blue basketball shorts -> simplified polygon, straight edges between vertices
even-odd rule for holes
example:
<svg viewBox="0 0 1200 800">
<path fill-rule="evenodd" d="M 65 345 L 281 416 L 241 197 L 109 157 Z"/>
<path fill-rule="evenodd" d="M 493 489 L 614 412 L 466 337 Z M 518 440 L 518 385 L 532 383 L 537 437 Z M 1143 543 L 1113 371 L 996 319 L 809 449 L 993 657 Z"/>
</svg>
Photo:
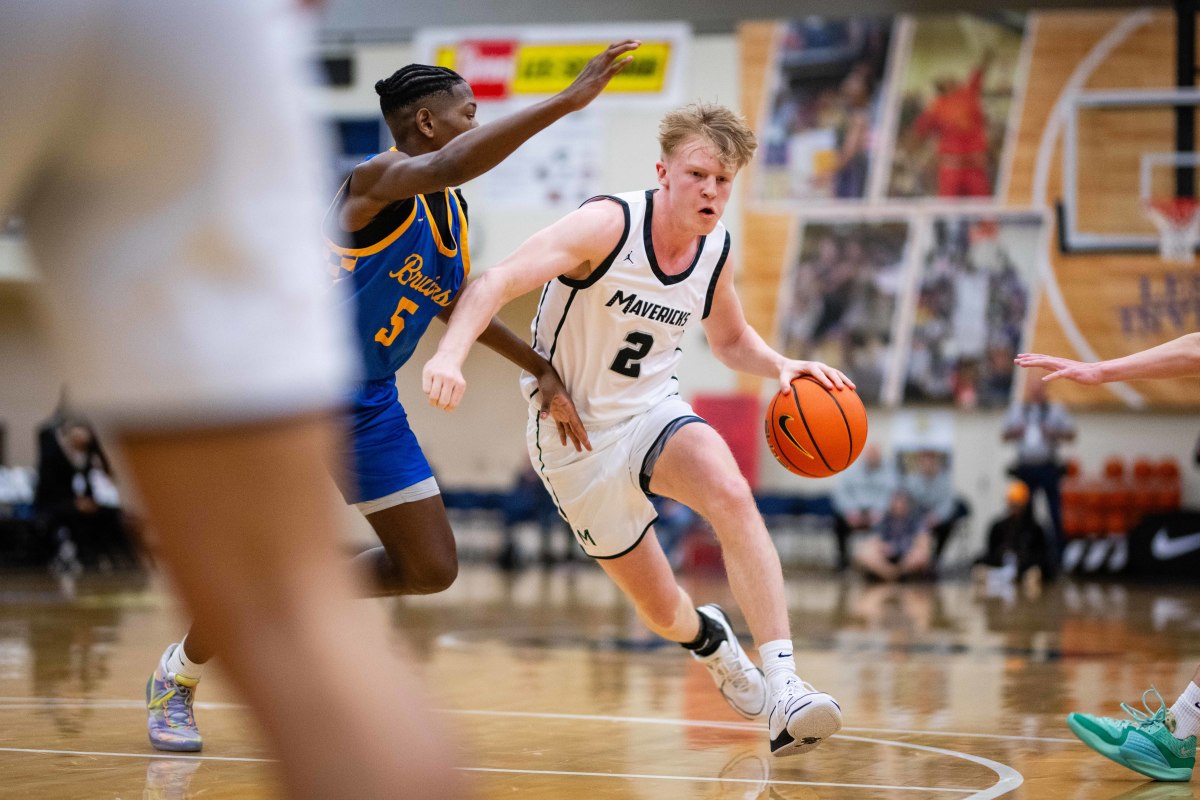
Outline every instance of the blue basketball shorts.
<svg viewBox="0 0 1200 800">
<path fill-rule="evenodd" d="M 433 472 L 409 424 L 393 379 L 363 382 L 353 393 L 347 415 L 348 436 L 345 440 L 340 466 L 332 471 L 347 504 L 357 504 L 384 498 L 433 477 Z"/>
</svg>

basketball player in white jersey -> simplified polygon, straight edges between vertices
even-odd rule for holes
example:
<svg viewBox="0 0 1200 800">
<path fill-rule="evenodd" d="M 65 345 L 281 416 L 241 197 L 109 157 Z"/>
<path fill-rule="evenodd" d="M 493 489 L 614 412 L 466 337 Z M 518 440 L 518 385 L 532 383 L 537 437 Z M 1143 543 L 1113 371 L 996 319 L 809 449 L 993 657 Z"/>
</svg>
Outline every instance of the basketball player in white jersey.
<svg viewBox="0 0 1200 800">
<path fill-rule="evenodd" d="M 1071 713 L 1066 720 L 1072 732 L 1090 748 L 1119 764 L 1156 780 L 1165 781 L 1187 781 L 1191 779 L 1195 764 L 1197 737 L 1200 733 L 1200 669 L 1198 665 L 1191 682 L 1169 709 L 1154 686 L 1143 693 L 1144 713 L 1121 703 L 1131 719 L 1115 719 L 1080 713 Z M 1019 367 L 1046 369 L 1045 381 L 1065 379 L 1091 386 L 1123 380 L 1200 377 L 1200 332 L 1195 332 L 1146 350 L 1123 357 L 1092 363 L 1039 354 L 1020 354 L 1014 361 Z M 1147 697 L 1152 692 L 1160 704 L 1153 711 L 1148 704 Z"/>
<path fill-rule="evenodd" d="M 739 115 L 722 106 L 701 104 L 673 111 L 661 123 L 657 189 L 596 198 L 533 237 L 464 291 L 435 356 L 426 364 L 422 384 L 432 403 L 449 411 L 456 407 L 466 386 L 460 369 L 471 344 L 501 305 L 544 284 L 534 325 L 535 348 L 558 369 L 588 431 L 594 450 L 577 454 L 531 409 L 527 440 L 534 465 L 584 551 L 596 560 L 632 601 L 640 617 L 652 631 L 687 648 L 707 666 L 730 706 L 747 718 L 767 716 L 772 753 L 784 755 L 809 751 L 840 728 L 842 715 L 835 700 L 796 677 L 781 567 L 772 541 L 727 445 L 681 398 L 675 373 L 685 330 L 702 324 L 715 356 L 733 369 L 778 380 L 783 388 L 798 374 L 811 374 L 830 390 L 853 385 L 841 372 L 819 363 L 785 359 L 748 326 L 734 288 L 729 236 L 720 220 L 737 173 L 753 156 L 756 138 Z M 655 517 L 648 495 L 670 496 L 707 517 L 722 545 L 730 584 L 759 648 L 766 675 L 745 655 L 723 610 L 713 604 L 697 607 L 678 584 L 652 529 Z M 521 388 L 536 406 L 535 387 L 525 376 Z"/>
</svg>

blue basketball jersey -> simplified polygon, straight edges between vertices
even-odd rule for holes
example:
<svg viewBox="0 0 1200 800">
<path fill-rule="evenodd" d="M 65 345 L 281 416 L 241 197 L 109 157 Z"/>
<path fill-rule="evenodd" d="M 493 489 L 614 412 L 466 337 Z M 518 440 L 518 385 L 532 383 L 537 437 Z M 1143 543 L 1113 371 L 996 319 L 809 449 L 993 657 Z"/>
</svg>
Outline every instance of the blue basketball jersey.
<svg viewBox="0 0 1200 800">
<path fill-rule="evenodd" d="M 324 227 L 330 262 L 336 270 L 336 281 L 347 289 L 345 294 L 354 305 L 355 327 L 367 381 L 390 379 L 411 356 L 430 322 L 452 302 L 466 280 L 470 267 L 467 240 L 467 217 L 465 203 L 457 191 L 446 190 L 405 199 L 386 207 L 365 229 L 351 233 L 339 230 L 337 212 L 350 187 L 347 180 L 327 215 Z"/>
</svg>

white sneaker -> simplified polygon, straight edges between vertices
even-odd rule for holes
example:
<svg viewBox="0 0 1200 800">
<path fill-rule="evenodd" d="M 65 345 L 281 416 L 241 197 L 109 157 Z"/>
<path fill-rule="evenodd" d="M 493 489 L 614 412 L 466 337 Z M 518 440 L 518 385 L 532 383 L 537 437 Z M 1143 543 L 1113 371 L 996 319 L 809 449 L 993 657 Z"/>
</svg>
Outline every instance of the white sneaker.
<svg viewBox="0 0 1200 800">
<path fill-rule="evenodd" d="M 813 750 L 825 739 L 831 736 L 842 727 L 842 714 L 839 704 L 829 695 L 818 690 L 796 677 L 790 677 L 774 698 L 768 719 L 771 753 L 776 756 L 796 755 Z"/>
<path fill-rule="evenodd" d="M 1062 573 L 1072 573 L 1078 568 L 1087 549 L 1089 540 L 1083 539 L 1073 539 L 1068 541 L 1064 549 L 1062 557 Z"/>
<path fill-rule="evenodd" d="M 748 719 L 760 718 L 766 710 L 767 690 L 763 673 L 749 658 L 740 644 L 724 611 L 714 603 L 698 607 L 697 611 L 717 624 L 722 638 L 716 650 L 709 656 L 691 655 L 705 665 L 725 700 L 738 713 Z"/>
</svg>

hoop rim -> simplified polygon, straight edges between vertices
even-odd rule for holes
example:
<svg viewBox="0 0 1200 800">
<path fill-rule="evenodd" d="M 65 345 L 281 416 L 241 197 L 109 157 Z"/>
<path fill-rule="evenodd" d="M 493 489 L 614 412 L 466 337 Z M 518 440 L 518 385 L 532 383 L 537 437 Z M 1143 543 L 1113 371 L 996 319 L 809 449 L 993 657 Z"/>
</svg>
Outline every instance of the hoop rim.
<svg viewBox="0 0 1200 800">
<path fill-rule="evenodd" d="M 1156 212 L 1169 222 L 1175 225 L 1186 225 L 1191 223 L 1200 212 L 1200 198 L 1193 196 L 1160 196 L 1143 198 L 1143 203 L 1147 210 Z"/>
</svg>

